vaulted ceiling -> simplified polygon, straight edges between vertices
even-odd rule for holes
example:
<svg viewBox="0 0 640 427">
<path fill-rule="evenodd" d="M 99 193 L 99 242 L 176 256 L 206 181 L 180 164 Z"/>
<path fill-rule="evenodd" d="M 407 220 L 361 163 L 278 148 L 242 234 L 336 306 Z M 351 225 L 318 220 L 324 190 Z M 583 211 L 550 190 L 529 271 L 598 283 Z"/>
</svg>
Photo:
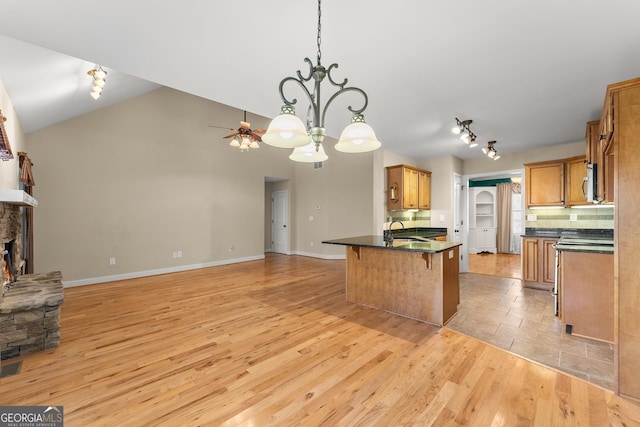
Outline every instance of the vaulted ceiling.
<svg viewBox="0 0 640 427">
<path fill-rule="evenodd" d="M 640 3 L 636 0 L 543 0 L 524 2 L 501 0 L 404 0 L 400 1 L 326 0 L 322 3 L 322 65 L 340 64 L 333 74 L 335 80 L 349 79 L 349 84 L 366 90 L 370 103 L 364 114 L 387 150 L 418 159 L 451 155 L 463 158 L 483 156 L 480 147 L 471 150 L 449 131 L 457 118 L 474 120 L 471 127 L 482 147 L 488 140 L 497 140 L 496 148 L 503 153 L 584 140 L 585 122 L 599 117 L 606 85 L 640 76 Z M 35 3 L 0 0 L 0 75 L 27 133 L 163 85 L 267 117 L 276 116 L 282 103 L 277 88 L 282 78 L 309 71 L 303 59 L 317 60 L 317 2 L 310 0 L 234 1 L 230 0 L 175 2 L 113 0 L 102 4 L 64 0 Z M 347 95 L 333 103 L 327 113 L 327 132 L 336 138 L 351 117 L 346 107 L 361 102 Z M 110 72 L 103 96 L 96 102 L 88 96 L 91 81 L 85 72 L 98 62 Z M 298 115 L 306 111 L 302 93 L 291 87 L 288 94 L 299 99 Z M 325 101 L 333 90 L 326 81 L 322 88 Z"/>
</svg>

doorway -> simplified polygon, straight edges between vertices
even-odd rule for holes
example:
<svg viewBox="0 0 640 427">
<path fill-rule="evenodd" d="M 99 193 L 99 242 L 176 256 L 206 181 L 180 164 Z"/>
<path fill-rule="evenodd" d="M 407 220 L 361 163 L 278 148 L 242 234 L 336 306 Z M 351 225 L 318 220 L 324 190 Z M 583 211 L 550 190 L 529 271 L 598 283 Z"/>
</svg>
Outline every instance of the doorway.
<svg viewBox="0 0 640 427">
<path fill-rule="evenodd" d="M 461 271 L 465 272 L 502 277 L 521 279 L 520 237 L 524 229 L 523 215 L 524 209 L 520 185 L 524 171 L 521 169 L 490 173 L 469 175 L 462 177 L 462 188 L 455 191 L 464 199 L 459 204 L 462 214 L 462 236 L 463 246 L 461 252 L 466 259 L 461 264 Z M 475 247 L 478 245 L 475 221 L 476 217 L 471 218 L 473 208 L 471 199 L 475 193 L 474 189 L 494 185 L 493 190 L 499 182 L 511 182 L 513 186 L 513 192 L 510 198 L 510 207 L 507 214 L 502 214 L 496 197 L 496 204 L 490 208 L 486 206 L 480 206 L 495 213 L 494 227 L 502 227 L 501 232 L 507 234 L 508 242 L 500 245 L 491 245 L 493 249 L 489 250 L 479 250 Z M 497 229 L 494 229 L 494 240 L 497 236 Z M 496 246 L 503 249 L 496 250 Z"/>
</svg>

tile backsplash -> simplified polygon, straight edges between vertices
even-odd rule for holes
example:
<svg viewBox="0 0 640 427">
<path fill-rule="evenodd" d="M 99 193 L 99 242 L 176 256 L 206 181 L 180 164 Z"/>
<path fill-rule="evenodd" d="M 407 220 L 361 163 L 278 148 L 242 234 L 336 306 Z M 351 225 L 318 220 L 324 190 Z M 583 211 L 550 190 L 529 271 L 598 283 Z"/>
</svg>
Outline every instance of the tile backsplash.
<svg viewBox="0 0 640 427">
<path fill-rule="evenodd" d="M 396 210 L 392 211 L 388 211 L 386 217 L 385 230 L 391 221 L 400 221 L 404 224 L 405 228 L 422 227 L 431 227 L 431 211 L 425 210 L 414 211 L 406 210 Z"/>
<path fill-rule="evenodd" d="M 614 228 L 614 206 L 602 206 L 595 208 L 571 208 L 549 209 L 527 209 L 525 219 L 525 227 L 530 228 L 559 228 L 610 229 Z"/>
</svg>

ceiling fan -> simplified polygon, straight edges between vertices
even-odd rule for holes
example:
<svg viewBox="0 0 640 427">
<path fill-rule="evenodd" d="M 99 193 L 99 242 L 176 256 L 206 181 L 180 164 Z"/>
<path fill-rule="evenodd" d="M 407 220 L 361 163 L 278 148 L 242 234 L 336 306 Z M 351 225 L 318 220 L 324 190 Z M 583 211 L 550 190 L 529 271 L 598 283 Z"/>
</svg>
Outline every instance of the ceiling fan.
<svg viewBox="0 0 640 427">
<path fill-rule="evenodd" d="M 208 126 L 213 128 L 228 129 L 234 131 L 234 132 L 228 135 L 224 136 L 224 138 L 232 138 L 230 146 L 238 148 L 242 151 L 246 151 L 252 148 L 259 148 L 259 142 L 262 142 L 261 136 L 267 131 L 264 129 L 251 130 L 250 123 L 247 122 L 247 112 L 244 110 L 244 120 L 240 122 L 240 127 L 236 129 L 216 126 Z"/>
</svg>

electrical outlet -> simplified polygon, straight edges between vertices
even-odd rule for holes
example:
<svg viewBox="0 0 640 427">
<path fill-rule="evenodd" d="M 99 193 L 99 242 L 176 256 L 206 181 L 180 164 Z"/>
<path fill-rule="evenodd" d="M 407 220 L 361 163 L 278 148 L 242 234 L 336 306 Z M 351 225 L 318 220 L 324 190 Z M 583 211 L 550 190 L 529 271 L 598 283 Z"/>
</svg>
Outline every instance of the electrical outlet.
<svg viewBox="0 0 640 427">
<path fill-rule="evenodd" d="M 578 221 L 577 214 L 570 214 L 570 221 L 574 222 L 577 221 Z"/>
<path fill-rule="evenodd" d="M 172 254 L 173 259 L 174 258 L 177 258 L 178 256 L 176 251 L 175 250 Z"/>
<path fill-rule="evenodd" d="M 182 251 L 177 251 L 177 257 L 180 258 L 183 256 Z"/>
<path fill-rule="evenodd" d="M 110 259 L 109 257 L 109 265 L 113 265 L 112 266 L 116 264 L 116 259 L 115 257 L 111 257 Z"/>
<path fill-rule="evenodd" d="M 314 246 L 314 242 L 312 241 L 310 241 L 310 247 L 313 247 Z"/>
<path fill-rule="evenodd" d="M 531 221 L 533 222 L 537 221 L 537 215 L 535 214 L 528 214 L 526 215 L 526 219 L 527 221 Z"/>
<path fill-rule="evenodd" d="M 230 251 L 228 252 L 233 252 L 235 248 L 234 245 L 230 245 L 228 249 Z"/>
</svg>

